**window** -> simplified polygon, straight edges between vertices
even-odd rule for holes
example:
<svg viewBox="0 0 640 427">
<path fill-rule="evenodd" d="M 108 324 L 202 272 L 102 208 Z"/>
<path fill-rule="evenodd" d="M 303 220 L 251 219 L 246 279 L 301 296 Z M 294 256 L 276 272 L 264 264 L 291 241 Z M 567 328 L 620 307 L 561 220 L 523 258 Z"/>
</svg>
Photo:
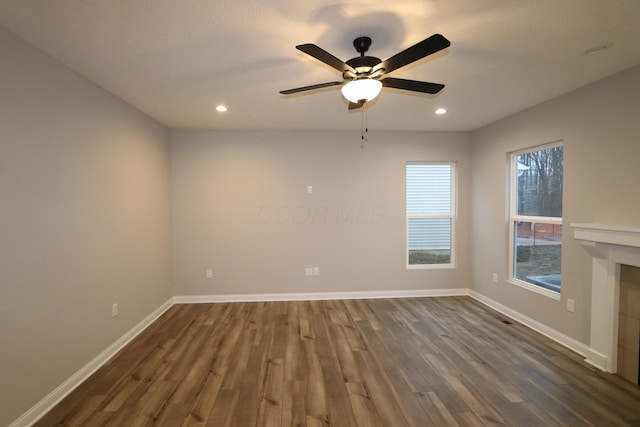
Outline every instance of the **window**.
<svg viewBox="0 0 640 427">
<path fill-rule="evenodd" d="M 510 281 L 515 284 L 558 299 L 561 285 L 562 204 L 563 182 L 563 143 L 555 143 L 510 154 L 510 214 L 509 218 L 510 236 Z"/>
<path fill-rule="evenodd" d="M 406 169 L 407 263 L 407 268 L 432 268 L 453 267 L 455 258 L 454 253 L 455 219 L 455 165 L 451 163 L 407 163 Z"/>
</svg>

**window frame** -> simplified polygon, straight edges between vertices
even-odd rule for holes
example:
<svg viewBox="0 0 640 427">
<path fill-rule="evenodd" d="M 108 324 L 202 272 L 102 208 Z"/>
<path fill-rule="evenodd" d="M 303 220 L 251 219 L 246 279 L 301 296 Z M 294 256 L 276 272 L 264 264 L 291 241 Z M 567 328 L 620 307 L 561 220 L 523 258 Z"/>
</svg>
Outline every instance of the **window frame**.
<svg viewBox="0 0 640 427">
<path fill-rule="evenodd" d="M 517 159 L 519 155 L 535 152 L 557 147 L 563 147 L 563 157 L 564 155 L 564 140 L 558 140 L 553 142 L 526 148 L 508 153 L 509 203 L 507 211 L 508 215 L 507 221 L 509 245 L 508 250 L 508 278 L 506 281 L 509 283 L 556 300 L 560 300 L 562 289 L 558 292 L 524 281 L 514 277 L 514 262 L 516 257 L 515 234 L 515 226 L 517 222 L 528 222 L 540 224 L 562 225 L 563 221 L 563 217 L 550 217 L 526 215 L 517 215 L 518 200 L 517 196 L 518 188 Z"/>
<path fill-rule="evenodd" d="M 438 269 L 452 269 L 456 267 L 456 228 L 457 206 L 457 164 L 453 161 L 409 161 L 405 163 L 405 236 L 406 240 L 405 245 L 405 261 L 406 269 L 411 270 Z M 439 213 L 437 214 L 428 214 L 424 213 L 418 214 L 411 214 L 407 213 L 407 165 L 446 165 L 450 166 L 450 212 L 446 214 Z M 421 219 L 419 218 L 434 219 L 449 218 L 451 226 L 450 231 L 450 254 L 448 263 L 428 264 L 409 264 L 409 223 L 412 218 Z"/>
</svg>

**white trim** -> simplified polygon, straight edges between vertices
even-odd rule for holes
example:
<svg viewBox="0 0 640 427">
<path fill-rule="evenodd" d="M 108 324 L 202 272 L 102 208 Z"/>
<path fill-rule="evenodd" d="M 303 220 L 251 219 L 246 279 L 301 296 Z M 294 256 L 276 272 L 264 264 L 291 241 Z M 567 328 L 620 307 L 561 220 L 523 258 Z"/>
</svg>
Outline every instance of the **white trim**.
<svg viewBox="0 0 640 427">
<path fill-rule="evenodd" d="M 451 269 L 456 269 L 456 267 L 453 263 L 449 263 L 447 264 L 408 264 L 406 267 L 407 270 L 421 270 L 438 269 L 442 270 Z"/>
<path fill-rule="evenodd" d="M 564 145 L 564 139 L 559 139 L 552 142 L 525 148 L 518 150 L 510 152 L 510 154 L 520 155 L 529 153 L 557 147 Z"/>
<path fill-rule="evenodd" d="M 92 360 L 30 409 L 8 426 L 11 427 L 25 427 L 33 425 L 36 422 L 76 388 L 87 379 L 132 340 L 142 332 L 174 304 L 173 299 L 169 299 L 125 334 L 118 339 Z"/>
<path fill-rule="evenodd" d="M 591 365 L 603 371 L 607 371 L 607 365 L 609 358 L 605 355 L 589 347 L 587 347 L 585 355 L 585 361 Z"/>
<path fill-rule="evenodd" d="M 570 225 L 574 230 L 574 239 L 582 241 L 602 243 L 625 246 L 640 247 L 640 227 L 607 225 L 580 223 L 571 223 Z"/>
<path fill-rule="evenodd" d="M 413 290 L 387 291 L 340 292 L 296 293 L 249 294 L 241 294 L 178 296 L 174 297 L 174 304 L 205 303 L 244 302 L 288 301 L 328 300 L 345 299 L 371 299 L 394 298 L 440 297 L 447 296 L 469 296 L 469 289 L 465 288 L 457 288 L 455 289 Z"/>
<path fill-rule="evenodd" d="M 511 219 L 518 222 L 525 222 L 540 223 L 556 225 L 562 225 L 563 221 L 561 217 L 545 217 L 541 216 L 521 215 L 514 214 Z"/>
<path fill-rule="evenodd" d="M 555 300 L 560 300 L 561 298 L 560 293 L 545 288 L 541 286 L 536 285 L 520 280 L 516 278 L 506 279 L 505 282 L 515 285 L 533 292 L 537 293 Z"/>
<path fill-rule="evenodd" d="M 589 349 L 587 345 L 559 332 L 552 328 L 512 309 L 473 290 L 469 290 L 469 295 L 476 300 L 534 330 L 582 356 L 586 356 Z"/>
<path fill-rule="evenodd" d="M 604 370 L 613 373 L 617 372 L 618 332 L 619 327 L 618 322 L 620 287 L 619 273 L 621 264 L 640 267 L 640 228 L 636 226 L 621 226 L 598 224 L 571 223 L 574 233 L 574 238 L 579 241 L 584 249 L 592 258 L 591 281 L 590 343 L 587 355 L 587 362 Z"/>
</svg>

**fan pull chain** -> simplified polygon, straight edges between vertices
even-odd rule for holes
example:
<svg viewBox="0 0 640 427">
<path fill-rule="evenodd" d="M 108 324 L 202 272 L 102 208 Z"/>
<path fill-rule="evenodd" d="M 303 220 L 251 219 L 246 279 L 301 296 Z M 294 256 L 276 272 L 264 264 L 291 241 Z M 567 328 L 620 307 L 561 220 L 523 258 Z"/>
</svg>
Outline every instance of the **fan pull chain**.
<svg viewBox="0 0 640 427">
<path fill-rule="evenodd" d="M 367 136 L 368 132 L 368 116 L 366 110 L 362 110 L 361 113 L 361 149 L 364 149 L 364 143 L 368 140 Z"/>
</svg>

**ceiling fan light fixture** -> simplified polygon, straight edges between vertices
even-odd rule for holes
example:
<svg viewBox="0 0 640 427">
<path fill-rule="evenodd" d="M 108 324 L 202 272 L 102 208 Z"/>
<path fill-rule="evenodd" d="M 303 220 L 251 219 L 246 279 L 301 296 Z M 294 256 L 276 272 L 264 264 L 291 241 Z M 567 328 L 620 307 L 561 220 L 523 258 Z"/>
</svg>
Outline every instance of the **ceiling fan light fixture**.
<svg viewBox="0 0 640 427">
<path fill-rule="evenodd" d="M 363 100 L 370 101 L 377 97 L 381 90 L 382 86 L 381 81 L 369 78 L 361 78 L 349 82 L 342 87 L 341 92 L 346 99 L 353 103 L 358 103 Z"/>
</svg>

